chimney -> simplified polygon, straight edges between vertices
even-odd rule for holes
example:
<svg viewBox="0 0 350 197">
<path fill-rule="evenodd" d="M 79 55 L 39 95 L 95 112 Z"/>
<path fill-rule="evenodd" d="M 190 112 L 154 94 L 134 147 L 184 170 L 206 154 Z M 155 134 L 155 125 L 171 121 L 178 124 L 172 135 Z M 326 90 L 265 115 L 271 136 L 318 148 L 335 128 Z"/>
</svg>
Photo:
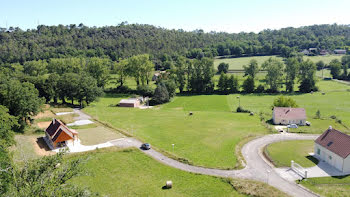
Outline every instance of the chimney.
<svg viewBox="0 0 350 197">
<path fill-rule="evenodd" d="M 332 126 L 329 126 L 329 130 L 332 130 Z"/>
<path fill-rule="evenodd" d="M 55 123 L 55 119 L 54 117 L 52 121 L 53 123 L 54 125 Z"/>
</svg>

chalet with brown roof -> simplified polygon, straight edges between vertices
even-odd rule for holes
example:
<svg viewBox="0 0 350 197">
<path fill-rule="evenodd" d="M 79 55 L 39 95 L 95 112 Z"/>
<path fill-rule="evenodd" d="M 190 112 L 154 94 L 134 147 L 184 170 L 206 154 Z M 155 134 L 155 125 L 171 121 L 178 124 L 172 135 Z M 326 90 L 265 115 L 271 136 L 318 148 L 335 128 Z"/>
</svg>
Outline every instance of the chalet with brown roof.
<svg viewBox="0 0 350 197">
<path fill-rule="evenodd" d="M 315 145 L 314 149 L 315 153 L 315 157 L 321 160 L 326 162 L 340 171 L 346 173 L 350 173 L 350 136 L 335 129 L 330 126 L 324 133 L 315 140 Z"/>
<path fill-rule="evenodd" d="M 274 107 L 273 112 L 273 122 L 275 125 L 279 125 L 279 124 L 283 125 L 294 124 L 301 125 L 305 125 L 306 123 L 306 112 L 304 108 L 300 108 L 282 107 Z"/>
<path fill-rule="evenodd" d="M 68 142 L 69 143 L 74 143 L 74 141 L 78 139 L 77 138 L 78 133 L 71 129 L 70 129 L 59 120 L 58 120 L 54 118 L 53 119 L 51 123 L 47 129 L 45 131 L 46 137 L 45 135 L 46 140 L 45 140 L 48 144 L 49 147 L 54 149 L 58 147 L 66 146 Z"/>
</svg>

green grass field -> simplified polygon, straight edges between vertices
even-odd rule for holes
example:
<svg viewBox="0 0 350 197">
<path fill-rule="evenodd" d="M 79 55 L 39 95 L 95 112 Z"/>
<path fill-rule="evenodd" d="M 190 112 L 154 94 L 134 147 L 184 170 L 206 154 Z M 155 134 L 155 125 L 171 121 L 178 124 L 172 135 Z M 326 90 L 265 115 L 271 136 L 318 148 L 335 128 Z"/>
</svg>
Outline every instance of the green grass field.
<svg viewBox="0 0 350 197">
<path fill-rule="evenodd" d="M 277 56 L 254 56 L 252 57 L 248 57 L 230 58 L 226 58 L 222 59 L 218 58 L 214 59 L 214 67 L 217 68 L 220 63 L 224 62 L 229 64 L 229 69 L 236 70 L 243 70 L 243 65 L 248 65 L 251 59 L 256 59 L 260 67 L 262 63 L 267 60 L 271 57 L 275 57 Z M 277 57 L 278 59 L 282 60 L 282 58 L 281 57 Z"/>
<path fill-rule="evenodd" d="M 73 178 L 70 182 L 84 187 L 88 187 L 92 192 L 97 192 L 103 196 L 221 196 L 247 196 L 243 193 L 248 191 L 255 196 L 283 196 L 286 195 L 268 185 L 251 181 L 232 180 L 226 179 L 209 176 L 190 173 L 166 166 L 154 160 L 136 149 L 131 149 L 119 150 L 115 148 L 110 148 L 73 156 L 74 157 L 85 157 L 90 158 L 83 165 L 84 174 L 80 176 Z M 173 182 L 173 188 L 169 189 L 162 189 L 168 179 Z M 238 192 L 232 186 L 240 185 Z"/>
<path fill-rule="evenodd" d="M 222 58 L 224 59 L 219 58 L 215 58 L 214 61 L 214 67 L 217 68 L 219 64 L 223 62 L 229 64 L 229 69 L 238 70 L 243 70 L 243 65 L 247 65 L 250 61 L 252 59 L 256 59 L 260 67 L 262 64 L 262 63 L 271 57 L 275 57 L 281 60 L 283 59 L 281 57 L 273 56 L 251 56 L 253 57 L 249 57 L 229 58 Z M 321 60 L 324 61 L 325 64 L 329 64 L 329 62 L 333 59 L 337 59 L 341 60 L 342 55 L 329 55 L 325 56 L 303 56 L 304 60 L 309 59 L 315 63 Z"/>
<path fill-rule="evenodd" d="M 310 140 L 297 140 L 295 141 L 284 141 L 275 143 L 268 145 L 265 149 L 265 153 L 270 159 L 274 164 L 277 167 L 290 167 L 291 163 L 291 159 L 292 160 L 304 167 L 310 167 L 314 166 L 318 163 L 317 159 L 316 159 L 311 156 L 309 156 L 309 153 L 314 152 L 314 141 Z"/>
<path fill-rule="evenodd" d="M 98 126 L 91 128 L 83 128 L 75 130 L 77 131 L 82 144 L 85 145 L 93 145 L 107 142 L 108 141 L 116 139 L 123 137 L 121 134 L 111 130 L 111 129 L 98 125 Z"/>
<path fill-rule="evenodd" d="M 332 81 L 324 81 L 322 80 L 317 83 L 321 91 L 311 94 L 297 94 L 287 95 L 295 100 L 299 106 L 305 108 L 308 119 L 313 125 L 309 127 L 305 126 L 295 130 L 295 132 L 317 133 L 321 133 L 328 128 L 331 124 L 333 127 L 345 132 L 350 132 L 350 118 L 348 114 L 350 113 L 350 100 L 345 98 L 350 97 L 350 86 Z M 229 96 L 230 103 L 236 103 L 237 101 L 236 97 L 240 96 L 241 105 L 246 109 L 256 112 L 256 113 L 263 112 L 267 114 L 271 114 L 271 107 L 274 99 L 282 94 L 277 95 L 253 94 L 241 95 L 235 94 Z M 320 110 L 322 119 L 314 119 L 317 110 Z M 336 116 L 344 125 L 340 124 L 329 117 L 333 115 Z M 324 96 L 321 92 L 326 93 Z"/>
<path fill-rule="evenodd" d="M 183 96 L 175 97 L 173 101 L 160 107 L 145 110 L 129 108 L 108 107 L 112 104 L 117 104 L 121 98 L 116 95 L 107 95 L 106 97 L 84 109 L 88 113 L 94 117 L 113 126 L 113 127 L 129 131 L 141 139 L 164 151 L 188 160 L 195 165 L 211 167 L 230 168 L 235 168 L 237 161 L 235 154 L 235 146 L 241 139 L 251 135 L 258 135 L 268 133 L 267 129 L 260 123 L 258 116 L 249 116 L 249 114 L 240 114 L 231 112 L 232 105 L 228 101 L 228 96 L 224 95 L 190 96 Z M 175 149 L 173 153 L 171 144 L 175 144 Z M 189 111 L 193 112 L 194 116 L 189 116 Z"/>
<path fill-rule="evenodd" d="M 271 118 L 271 107 L 273 100 L 281 95 L 263 95 L 255 94 L 241 95 L 237 94 L 229 95 L 176 96 L 170 103 L 151 109 L 146 110 L 125 108 L 111 107 L 111 105 L 116 105 L 123 96 L 113 95 L 109 94 L 83 110 L 101 121 L 109 124 L 116 128 L 128 131 L 142 140 L 150 143 L 155 147 L 165 152 L 173 155 L 195 165 L 210 167 L 229 168 L 233 168 L 237 167 L 237 158 L 235 154 L 235 147 L 242 139 L 249 136 L 267 134 L 269 131 L 261 124 L 259 114 L 262 111 L 267 120 Z M 345 132 L 350 132 L 350 118 L 348 115 L 350 111 L 350 100 L 346 99 L 350 96 L 350 86 L 331 81 L 320 81 L 318 84 L 325 95 L 320 92 L 312 94 L 296 94 L 290 95 L 300 106 L 306 108 L 308 119 L 313 125 L 309 127 L 304 126 L 294 130 L 291 132 L 314 133 L 321 133 L 331 125 L 335 128 Z M 232 113 L 238 106 L 238 101 L 237 96 L 240 96 L 241 106 L 254 112 L 255 116 L 239 113 Z M 317 110 L 320 110 L 322 119 L 313 119 Z M 342 123 L 342 124 L 329 117 L 335 115 Z M 193 116 L 188 115 L 189 111 L 194 112 Z M 175 144 L 175 149 L 173 152 L 171 144 Z"/>
<path fill-rule="evenodd" d="M 301 183 L 302 185 L 315 192 L 321 195 L 321 196 L 330 197 L 340 197 L 338 196 L 346 197 L 350 197 L 350 176 L 346 176 L 344 177 L 328 177 L 314 178 L 304 179 Z"/>
</svg>

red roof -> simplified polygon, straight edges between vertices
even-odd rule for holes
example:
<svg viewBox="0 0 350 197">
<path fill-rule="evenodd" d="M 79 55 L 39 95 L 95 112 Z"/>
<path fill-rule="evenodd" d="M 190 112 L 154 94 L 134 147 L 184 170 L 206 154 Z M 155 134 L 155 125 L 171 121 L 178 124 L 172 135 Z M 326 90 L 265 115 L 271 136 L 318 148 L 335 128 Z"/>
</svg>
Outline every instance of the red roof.
<svg viewBox="0 0 350 197">
<path fill-rule="evenodd" d="M 48 135 L 49 135 L 52 140 L 52 141 L 56 142 L 62 134 L 64 134 L 69 137 L 65 137 L 65 139 L 68 138 L 73 139 L 73 136 L 78 134 L 76 133 L 78 132 L 72 131 L 61 122 L 61 121 L 54 118 L 53 119 L 51 123 L 47 129 L 45 130 Z"/>
<path fill-rule="evenodd" d="M 300 108 L 282 107 L 274 107 L 274 114 L 275 118 L 286 119 L 306 119 L 306 112 L 304 108 Z"/>
<path fill-rule="evenodd" d="M 322 146 L 332 152 L 336 154 L 345 159 L 350 153 L 350 136 L 337 130 L 330 127 L 328 130 L 327 130 L 320 136 L 315 140 L 316 143 Z"/>
</svg>

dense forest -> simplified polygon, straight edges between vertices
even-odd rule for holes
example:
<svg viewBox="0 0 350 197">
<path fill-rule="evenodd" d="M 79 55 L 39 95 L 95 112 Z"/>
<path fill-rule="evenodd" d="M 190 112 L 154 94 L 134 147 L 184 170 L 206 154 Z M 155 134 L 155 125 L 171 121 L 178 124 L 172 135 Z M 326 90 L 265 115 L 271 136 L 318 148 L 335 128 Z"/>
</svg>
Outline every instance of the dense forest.
<svg viewBox="0 0 350 197">
<path fill-rule="evenodd" d="M 200 56 L 210 57 L 220 55 L 232 55 L 236 56 L 249 55 L 265 55 L 278 54 L 288 57 L 290 53 L 312 47 L 331 50 L 338 48 L 348 48 L 350 45 L 350 27 L 347 25 L 318 25 L 296 28 L 285 28 L 278 30 L 265 30 L 258 33 L 233 33 L 215 32 L 205 33 L 201 30 L 196 30 L 191 32 L 187 32 L 182 30 L 170 30 L 149 25 L 133 24 L 128 24 L 125 22 L 116 26 L 96 27 L 87 27 L 82 24 L 65 26 L 61 25 L 55 26 L 38 25 L 37 29 L 32 29 L 24 31 L 19 28 L 0 28 L 0 64 L 30 61 L 33 60 L 67 57 L 100 57 L 109 58 L 114 61 L 120 58 L 125 58 L 140 54 L 150 54 L 155 63 L 163 54 L 167 54 L 171 55 L 175 54 L 184 55 L 191 59 Z"/>
</svg>

